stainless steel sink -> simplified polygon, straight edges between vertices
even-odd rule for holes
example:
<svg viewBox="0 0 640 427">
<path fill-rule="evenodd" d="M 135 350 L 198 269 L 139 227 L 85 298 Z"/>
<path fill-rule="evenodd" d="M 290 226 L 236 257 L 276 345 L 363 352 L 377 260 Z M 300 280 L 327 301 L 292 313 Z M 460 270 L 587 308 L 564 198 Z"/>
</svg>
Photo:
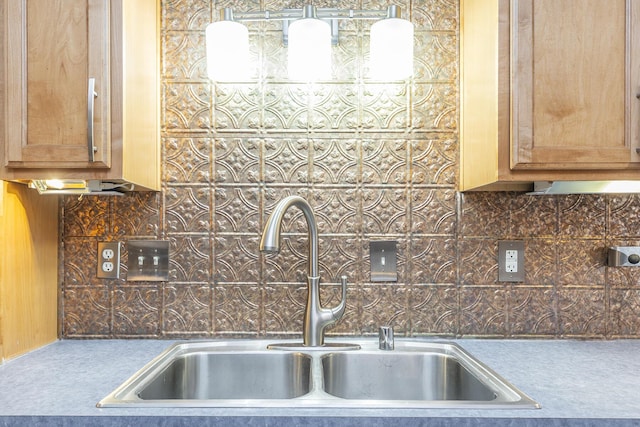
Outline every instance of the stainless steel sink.
<svg viewBox="0 0 640 427">
<path fill-rule="evenodd" d="M 169 364 L 152 377 L 151 381 L 139 390 L 138 397 L 143 400 L 155 400 L 174 399 L 191 400 L 262 399 L 290 399 L 309 393 L 310 389 L 310 357 L 297 353 L 249 352 L 244 353 L 230 352 L 209 352 L 197 351 L 172 358 Z"/>
<path fill-rule="evenodd" d="M 369 400 L 460 401 L 495 402 L 498 398 L 504 402 L 517 400 L 518 396 L 503 387 L 498 383 L 483 383 L 466 368 L 459 357 L 437 352 L 420 353 L 376 352 L 365 353 L 332 353 L 323 357 L 324 389 L 329 394 L 345 399 Z"/>
<path fill-rule="evenodd" d="M 455 343 L 396 340 L 396 349 L 392 351 L 377 350 L 377 340 L 354 340 L 353 346 L 341 347 L 303 348 L 292 346 L 295 350 L 267 349 L 271 342 L 254 340 L 231 340 L 225 341 L 191 342 L 175 344 L 158 356 L 100 402 L 98 407 L 258 407 L 377 408 L 385 407 L 406 408 L 540 408 L 538 404 L 469 354 Z"/>
</svg>

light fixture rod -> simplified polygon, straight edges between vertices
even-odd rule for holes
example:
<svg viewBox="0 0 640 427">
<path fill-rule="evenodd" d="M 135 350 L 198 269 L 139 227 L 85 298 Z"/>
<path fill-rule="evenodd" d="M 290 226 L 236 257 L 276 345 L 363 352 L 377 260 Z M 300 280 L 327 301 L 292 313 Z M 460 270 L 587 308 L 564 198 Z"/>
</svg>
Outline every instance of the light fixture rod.
<svg viewBox="0 0 640 427">
<path fill-rule="evenodd" d="M 255 21 L 265 21 L 269 20 L 276 21 L 302 19 L 306 10 L 312 7 L 315 11 L 315 16 L 319 19 L 341 19 L 364 20 L 377 20 L 392 17 L 400 17 L 401 10 L 397 5 L 391 5 L 385 11 L 377 10 L 360 10 L 348 9 L 316 8 L 313 6 L 306 6 L 302 9 L 286 9 L 279 11 L 263 11 L 233 12 L 232 8 L 224 8 L 221 12 L 221 20 L 229 20 L 238 22 Z"/>
</svg>

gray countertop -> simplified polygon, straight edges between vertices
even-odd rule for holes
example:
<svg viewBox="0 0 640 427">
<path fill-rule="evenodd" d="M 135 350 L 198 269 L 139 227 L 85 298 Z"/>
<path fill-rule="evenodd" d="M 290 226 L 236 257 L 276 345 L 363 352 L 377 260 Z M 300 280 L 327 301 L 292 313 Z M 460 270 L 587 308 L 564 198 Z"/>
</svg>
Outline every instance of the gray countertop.
<svg viewBox="0 0 640 427">
<path fill-rule="evenodd" d="M 0 366 L 0 426 L 20 425 L 103 426 L 135 425 L 190 426 L 355 426 L 463 426 L 467 425 L 512 426 L 556 425 L 561 426 L 640 426 L 640 340 L 600 341 L 544 340 L 481 340 L 463 339 L 456 342 L 542 405 L 542 409 L 493 410 L 390 409 L 228 408 L 96 408 L 96 403 L 173 342 L 160 340 L 68 340 L 56 342 Z"/>
</svg>

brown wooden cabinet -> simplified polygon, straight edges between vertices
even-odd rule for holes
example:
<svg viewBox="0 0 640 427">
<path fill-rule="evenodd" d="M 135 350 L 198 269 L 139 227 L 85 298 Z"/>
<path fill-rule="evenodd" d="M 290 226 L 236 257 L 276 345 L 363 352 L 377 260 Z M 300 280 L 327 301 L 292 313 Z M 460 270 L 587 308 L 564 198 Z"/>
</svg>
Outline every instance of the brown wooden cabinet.
<svg viewBox="0 0 640 427">
<path fill-rule="evenodd" d="M 48 179 L 90 179 L 135 183 L 138 189 L 159 189 L 159 5 L 157 0 L 0 0 L 2 12 L 2 55 L 0 81 L 4 110 L 0 118 L 0 134 L 4 147 L 0 152 L 0 179 L 13 180 Z"/>
<path fill-rule="evenodd" d="M 640 46 L 640 0 L 562 0 L 461 0 L 461 132 L 460 189 L 525 189 L 532 181 L 555 180 L 591 180 L 640 179 L 639 129 L 640 125 L 640 101 L 635 97 L 640 91 L 640 57 L 630 54 Z"/>
</svg>

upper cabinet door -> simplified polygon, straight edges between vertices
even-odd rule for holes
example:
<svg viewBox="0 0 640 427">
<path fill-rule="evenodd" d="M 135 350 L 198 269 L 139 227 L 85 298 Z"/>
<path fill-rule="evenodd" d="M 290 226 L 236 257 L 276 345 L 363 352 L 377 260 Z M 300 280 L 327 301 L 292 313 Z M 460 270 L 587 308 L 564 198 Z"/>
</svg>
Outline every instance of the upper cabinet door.
<svg viewBox="0 0 640 427">
<path fill-rule="evenodd" d="M 5 166 L 11 168 L 108 168 L 110 164 L 110 115 L 109 55 L 110 49 L 109 0 L 8 0 L 6 4 L 6 61 L 7 119 L 6 128 Z"/>
<path fill-rule="evenodd" d="M 634 0 L 513 0 L 511 4 L 512 86 L 512 142 L 511 165 L 512 169 L 620 169 L 640 167 L 638 128 L 640 117 L 639 101 L 636 97 L 640 85 L 638 27 L 638 2 Z"/>
</svg>

